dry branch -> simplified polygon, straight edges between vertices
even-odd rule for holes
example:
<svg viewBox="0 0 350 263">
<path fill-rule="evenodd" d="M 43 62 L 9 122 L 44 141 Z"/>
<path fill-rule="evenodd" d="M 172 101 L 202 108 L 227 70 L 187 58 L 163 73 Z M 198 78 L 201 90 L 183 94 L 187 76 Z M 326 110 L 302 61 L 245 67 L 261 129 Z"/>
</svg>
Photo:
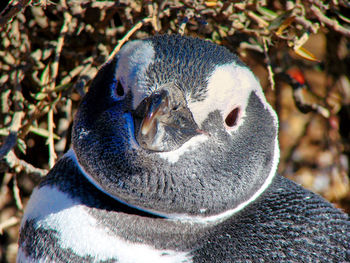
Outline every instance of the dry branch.
<svg viewBox="0 0 350 263">
<path fill-rule="evenodd" d="M 310 8 L 313 13 L 318 19 L 318 20 L 331 28 L 335 31 L 347 37 L 350 37 L 350 29 L 348 29 L 344 27 L 335 19 L 328 18 L 317 6 L 313 5 Z"/>
<path fill-rule="evenodd" d="M 156 34 L 169 34 L 176 33 L 204 38 L 225 46 L 234 51 L 238 47 L 238 54 L 258 75 L 272 105 L 276 105 L 281 120 L 280 135 L 283 157 L 280 166 L 284 175 L 290 175 L 306 167 L 320 174 L 324 168 L 332 171 L 330 182 L 336 181 L 347 172 L 347 168 L 334 170 L 339 164 L 335 162 L 322 169 L 317 157 L 323 151 L 331 149 L 334 160 L 342 160 L 344 168 L 349 164 L 350 150 L 350 137 L 342 134 L 342 125 L 350 122 L 347 103 L 350 99 L 349 83 L 338 81 L 350 75 L 347 63 L 350 56 L 348 48 L 350 32 L 349 19 L 344 16 L 350 9 L 346 1 L 329 1 L 311 0 L 289 1 L 285 4 L 277 1 L 162 1 L 54 1 L 40 1 L 32 5 L 30 0 L 12 0 L 0 14 L 0 66 L 1 70 L 0 81 L 1 104 L 0 123 L 0 169 L 5 174 L 0 193 L 0 216 L 9 220 L 0 223 L 0 229 L 9 234 L 9 227 L 18 224 L 17 215 L 21 214 L 21 199 L 26 200 L 35 182 L 47 174 L 47 170 L 34 167 L 52 167 L 56 159 L 56 152 L 60 154 L 68 149 L 70 141 L 69 135 L 58 142 L 55 133 L 62 137 L 69 134 L 73 116 L 80 99 L 88 88 L 89 83 L 106 59 L 110 61 L 127 41 L 132 38 L 140 39 Z M 317 95 L 316 103 L 301 96 L 300 90 L 282 85 L 279 76 L 281 72 L 286 72 L 293 66 L 312 77 L 302 90 Z M 343 180 L 341 195 L 336 195 L 336 184 L 328 186 L 331 190 L 325 196 L 348 205 L 350 212 L 350 204 L 344 195 L 349 195 L 349 182 Z M 315 60 L 309 61 L 295 55 L 305 50 L 321 55 L 322 65 Z M 300 159 L 305 150 L 303 146 L 308 141 L 317 140 L 317 146 L 308 143 L 307 150 L 317 148 L 310 160 Z M 316 34 L 322 38 L 315 52 L 311 49 L 302 49 L 307 45 L 316 46 L 312 39 Z M 327 101 L 333 95 L 341 97 L 334 108 Z M 292 140 L 286 130 L 289 126 L 299 131 Z M 15 213 L 4 216 L 4 206 L 9 207 Z M 324 89 L 325 84 L 333 89 L 331 94 Z M 306 109 L 312 111 L 306 115 L 300 114 Z M 11 245 L 15 246 L 16 237 L 12 237 Z M 69 103 L 68 111 L 64 109 L 65 102 Z M 329 52 L 330 46 L 335 46 L 334 52 Z M 0 255 L 1 262 L 9 259 Z M 287 144 L 282 140 L 287 134 Z M 322 132 L 322 137 L 313 138 Z M 319 118 L 330 114 L 330 118 Z M 337 180 L 332 179 L 338 172 Z M 314 129 L 314 122 L 319 125 Z M 109 50 L 113 50 L 108 57 Z M 5 247 L 10 245 L 9 240 Z"/>
<path fill-rule="evenodd" d="M 1 13 L 0 16 L 0 28 L 2 29 L 6 24 L 10 22 L 10 20 L 14 18 L 18 13 L 23 11 L 31 2 L 31 0 L 18 0 L 18 1 L 14 6 L 13 4 L 14 0 L 12 0 Z"/>
<path fill-rule="evenodd" d="M 150 17 L 146 18 L 145 18 L 137 23 L 136 25 L 132 27 L 122 39 L 118 41 L 118 44 L 114 49 L 109 56 L 108 61 L 110 61 L 118 52 L 122 46 L 124 44 L 128 41 L 131 36 L 145 24 L 149 23 L 149 22 L 153 21 L 153 18 L 148 18 Z"/>
</svg>

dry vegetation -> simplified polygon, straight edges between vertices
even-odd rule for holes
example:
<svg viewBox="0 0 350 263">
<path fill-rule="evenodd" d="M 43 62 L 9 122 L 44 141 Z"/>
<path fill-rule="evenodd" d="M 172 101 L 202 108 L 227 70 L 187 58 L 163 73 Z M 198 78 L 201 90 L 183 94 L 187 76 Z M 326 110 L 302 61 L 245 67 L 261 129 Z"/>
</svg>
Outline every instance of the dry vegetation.
<svg viewBox="0 0 350 263">
<path fill-rule="evenodd" d="M 259 78 L 268 98 L 280 116 L 280 136 L 281 154 L 280 173 L 323 195 L 338 206 L 350 213 L 349 168 L 350 144 L 350 40 L 350 5 L 348 0 L 332 0 L 328 1 L 308 0 L 291 1 L 263 0 L 229 1 L 119 1 L 13 0 L 0 9 L 0 95 L 0 262 L 14 262 L 19 223 L 24 208 L 32 189 L 69 147 L 72 118 L 80 100 L 99 67 L 129 39 L 137 39 L 160 33 L 177 33 L 209 39 L 238 53 L 242 60 L 250 66 Z"/>
</svg>

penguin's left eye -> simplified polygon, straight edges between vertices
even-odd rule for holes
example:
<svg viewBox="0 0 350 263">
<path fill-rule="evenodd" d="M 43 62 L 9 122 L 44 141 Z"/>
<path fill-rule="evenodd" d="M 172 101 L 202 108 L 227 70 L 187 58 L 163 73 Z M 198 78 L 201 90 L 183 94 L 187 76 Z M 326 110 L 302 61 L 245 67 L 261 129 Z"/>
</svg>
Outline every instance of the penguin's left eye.
<svg viewBox="0 0 350 263">
<path fill-rule="evenodd" d="M 123 97 L 124 95 L 124 89 L 120 81 L 118 81 L 116 89 L 116 93 L 119 97 Z"/>
<path fill-rule="evenodd" d="M 124 98 L 125 94 L 124 88 L 120 80 L 117 80 L 117 82 L 116 86 L 114 90 L 114 95 L 118 101 L 119 100 L 120 100 Z"/>
<path fill-rule="evenodd" d="M 225 123 L 228 128 L 232 128 L 236 125 L 238 120 L 239 114 L 240 111 L 238 107 L 236 108 L 235 108 L 227 115 L 225 119 Z"/>
</svg>

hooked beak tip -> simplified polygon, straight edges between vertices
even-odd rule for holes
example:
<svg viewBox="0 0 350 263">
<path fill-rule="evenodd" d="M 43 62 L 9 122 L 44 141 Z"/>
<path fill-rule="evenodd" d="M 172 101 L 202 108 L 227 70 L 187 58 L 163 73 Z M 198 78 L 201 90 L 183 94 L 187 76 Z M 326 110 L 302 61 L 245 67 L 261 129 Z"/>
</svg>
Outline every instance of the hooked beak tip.
<svg viewBox="0 0 350 263">
<path fill-rule="evenodd" d="M 151 115 L 146 116 L 143 120 L 141 124 L 141 126 L 140 131 L 143 136 L 147 135 L 155 124 L 155 119 L 154 114 L 149 114 Z"/>
</svg>

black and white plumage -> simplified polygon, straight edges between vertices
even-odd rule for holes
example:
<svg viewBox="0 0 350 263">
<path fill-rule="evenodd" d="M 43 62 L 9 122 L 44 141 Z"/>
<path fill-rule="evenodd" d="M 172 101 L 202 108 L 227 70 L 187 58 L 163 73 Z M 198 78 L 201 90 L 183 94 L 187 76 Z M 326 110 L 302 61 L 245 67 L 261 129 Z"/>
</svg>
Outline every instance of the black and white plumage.
<svg viewBox="0 0 350 263">
<path fill-rule="evenodd" d="M 275 113 L 264 97 L 260 85 L 250 70 L 225 48 L 206 41 L 174 35 L 170 36 L 159 36 L 127 43 L 113 59 L 100 70 L 83 100 L 75 117 L 72 139 L 72 148 L 55 166 L 32 194 L 22 222 L 19 244 L 18 262 L 54 261 L 59 262 L 350 262 L 350 224 L 348 216 L 317 195 L 276 174 L 279 152 L 277 136 L 278 122 Z"/>
</svg>

